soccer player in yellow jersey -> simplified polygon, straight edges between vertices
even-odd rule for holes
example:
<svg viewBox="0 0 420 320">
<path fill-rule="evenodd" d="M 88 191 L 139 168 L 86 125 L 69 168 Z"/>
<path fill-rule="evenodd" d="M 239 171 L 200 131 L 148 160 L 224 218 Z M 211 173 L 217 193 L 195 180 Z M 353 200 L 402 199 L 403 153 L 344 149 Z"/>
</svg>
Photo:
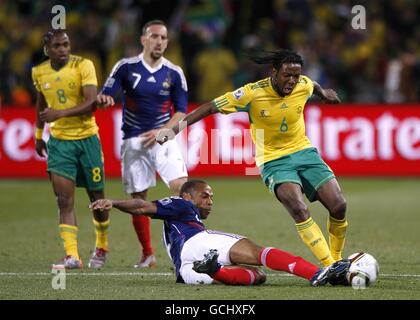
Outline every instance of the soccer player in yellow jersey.
<svg viewBox="0 0 420 320">
<path fill-rule="evenodd" d="M 64 244 L 66 255 L 62 264 L 68 269 L 82 268 L 82 261 L 79 255 L 77 241 L 77 234 L 78 230 L 74 208 L 75 186 L 84 187 L 87 191 L 90 201 L 104 198 L 104 180 L 103 157 L 101 146 L 98 135 L 98 127 L 92 113 L 96 109 L 97 81 L 94 65 L 91 61 L 78 56 L 70 55 L 70 41 L 68 35 L 62 30 L 56 30 L 45 33 L 44 38 L 44 50 L 49 59 L 32 69 L 32 78 L 37 91 L 36 114 L 36 128 L 35 137 L 37 154 L 42 157 L 48 154 L 48 171 L 59 210 L 59 231 Z M 108 249 L 107 230 L 109 225 L 108 212 L 96 210 L 93 214 L 96 231 L 96 246 L 88 267 L 95 268 L 100 268 L 104 265 Z M 49 123 L 51 136 L 46 144 L 42 136 L 45 121 Z"/>
<path fill-rule="evenodd" d="M 233 92 L 229 92 L 201 106 L 186 116 L 184 120 L 170 129 L 161 129 L 156 140 L 161 143 L 173 138 L 181 130 L 207 116 L 219 112 L 225 114 L 242 111 L 248 113 L 253 141 L 256 145 L 256 162 L 260 170 L 263 181 L 269 189 L 285 207 L 295 221 L 298 233 L 304 242 L 325 267 L 341 259 L 348 222 L 345 217 L 346 203 L 339 185 L 332 171 L 321 158 L 316 148 L 312 146 L 305 132 L 303 111 L 307 100 L 313 93 L 328 103 L 339 103 L 340 101 L 335 91 L 331 89 L 324 89 L 317 83 L 302 74 L 303 59 L 297 54 L 289 50 L 270 51 L 250 56 L 253 61 L 260 64 L 271 64 L 273 67 L 271 76 L 255 83 L 249 83 Z M 329 236 L 329 246 L 318 226 L 313 220 L 303 197 L 303 192 L 311 202 L 319 200 L 329 212 L 328 226 Z"/>
</svg>

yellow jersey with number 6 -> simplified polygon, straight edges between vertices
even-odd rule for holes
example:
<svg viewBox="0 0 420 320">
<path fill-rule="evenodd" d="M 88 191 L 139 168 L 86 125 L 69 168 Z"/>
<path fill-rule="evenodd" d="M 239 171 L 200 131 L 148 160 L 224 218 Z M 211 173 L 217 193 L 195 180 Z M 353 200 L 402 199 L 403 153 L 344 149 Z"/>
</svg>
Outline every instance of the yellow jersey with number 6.
<svg viewBox="0 0 420 320">
<path fill-rule="evenodd" d="M 37 91 L 43 94 L 49 108 L 56 109 L 66 109 L 75 107 L 84 100 L 82 89 L 84 86 L 91 85 L 97 86 L 97 81 L 95 69 L 92 61 L 74 55 L 70 55 L 68 63 L 59 70 L 55 70 L 51 67 L 50 60 L 45 61 L 39 65 L 32 68 L 32 77 L 34 85 Z M 86 115 L 61 118 L 53 122 L 49 123 L 51 134 L 55 139 L 72 140 L 77 140 L 87 138 L 98 133 L 98 128 L 93 114 L 86 114 Z"/>
<path fill-rule="evenodd" d="M 254 83 L 249 83 L 233 92 L 229 92 L 213 100 L 213 103 L 221 113 L 226 114 L 237 112 L 247 112 L 249 115 L 250 126 L 252 138 L 256 148 L 256 163 L 258 167 L 267 162 L 312 146 L 305 132 L 305 126 L 303 112 L 306 102 L 313 92 L 313 83 L 308 77 L 301 75 L 292 93 L 284 97 L 280 96 L 273 88 L 269 77 Z"/>
</svg>

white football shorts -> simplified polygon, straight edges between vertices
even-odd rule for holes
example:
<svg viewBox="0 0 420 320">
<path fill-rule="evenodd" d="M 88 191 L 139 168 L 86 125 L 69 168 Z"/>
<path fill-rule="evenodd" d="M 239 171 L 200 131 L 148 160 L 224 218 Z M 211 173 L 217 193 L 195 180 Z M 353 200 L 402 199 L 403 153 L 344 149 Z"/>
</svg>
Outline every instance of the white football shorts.
<svg viewBox="0 0 420 320">
<path fill-rule="evenodd" d="M 186 284 L 211 284 L 214 280 L 206 274 L 198 273 L 192 269 L 194 260 L 195 261 L 204 259 L 204 254 L 208 253 L 210 249 L 217 249 L 219 254 L 218 261 L 223 266 L 232 264 L 229 255 L 229 251 L 234 244 L 245 237 L 240 235 L 211 230 L 204 230 L 186 241 L 181 252 L 181 264 L 180 273 L 183 279 Z"/>
<path fill-rule="evenodd" d="M 168 187 L 170 182 L 176 179 L 188 176 L 186 166 L 181 152 L 175 140 L 171 140 L 162 145 L 155 143 L 151 148 L 145 148 L 140 141 L 144 138 L 136 137 L 123 140 L 121 147 L 121 159 L 122 179 L 124 187 L 126 193 L 130 194 L 143 191 L 156 185 L 156 171 Z"/>
</svg>

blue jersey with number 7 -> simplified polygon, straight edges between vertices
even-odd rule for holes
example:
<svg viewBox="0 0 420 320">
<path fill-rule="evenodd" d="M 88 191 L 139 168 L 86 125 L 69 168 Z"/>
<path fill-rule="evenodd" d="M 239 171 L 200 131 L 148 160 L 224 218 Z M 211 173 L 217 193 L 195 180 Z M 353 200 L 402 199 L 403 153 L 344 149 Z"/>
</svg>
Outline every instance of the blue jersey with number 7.
<svg viewBox="0 0 420 320">
<path fill-rule="evenodd" d="M 101 93 L 106 95 L 117 96 L 118 92 L 122 91 L 123 115 L 122 123 L 123 139 L 130 138 L 153 129 L 162 127 L 170 119 L 172 111 L 185 113 L 187 111 L 188 93 L 187 83 L 181 67 L 175 65 L 165 58 L 162 58 L 162 62 L 157 66 L 153 68 L 146 63 L 143 58 L 143 54 L 135 57 L 122 59 L 116 63 L 111 72 L 102 89 Z"/>
</svg>

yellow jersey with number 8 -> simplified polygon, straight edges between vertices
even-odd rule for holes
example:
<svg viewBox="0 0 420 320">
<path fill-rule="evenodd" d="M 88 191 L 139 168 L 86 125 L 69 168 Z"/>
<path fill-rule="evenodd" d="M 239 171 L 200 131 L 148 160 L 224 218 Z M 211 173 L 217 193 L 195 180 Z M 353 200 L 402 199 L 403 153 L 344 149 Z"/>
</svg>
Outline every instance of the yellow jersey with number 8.
<svg viewBox="0 0 420 320">
<path fill-rule="evenodd" d="M 95 69 L 92 61 L 74 55 L 70 55 L 68 63 L 59 70 L 54 70 L 51 66 L 50 59 L 32 68 L 32 77 L 35 88 L 38 92 L 42 93 L 49 108 L 61 110 L 75 107 L 84 100 L 82 89 L 84 86 L 91 85 L 97 86 L 97 81 Z M 87 138 L 98 133 L 98 127 L 92 113 L 80 116 L 64 117 L 53 122 L 49 123 L 51 134 L 55 139 L 72 140 L 77 140 Z"/>
<path fill-rule="evenodd" d="M 305 126 L 303 112 L 306 102 L 313 92 L 313 82 L 307 77 L 302 75 L 291 94 L 282 97 L 273 89 L 270 78 L 267 78 L 254 83 L 249 83 L 233 92 L 229 92 L 213 100 L 214 104 L 221 113 L 226 114 L 237 112 L 247 112 L 249 116 L 250 126 L 252 138 L 256 148 L 256 163 L 258 167 L 267 162 L 312 146 L 305 132 Z"/>
</svg>

